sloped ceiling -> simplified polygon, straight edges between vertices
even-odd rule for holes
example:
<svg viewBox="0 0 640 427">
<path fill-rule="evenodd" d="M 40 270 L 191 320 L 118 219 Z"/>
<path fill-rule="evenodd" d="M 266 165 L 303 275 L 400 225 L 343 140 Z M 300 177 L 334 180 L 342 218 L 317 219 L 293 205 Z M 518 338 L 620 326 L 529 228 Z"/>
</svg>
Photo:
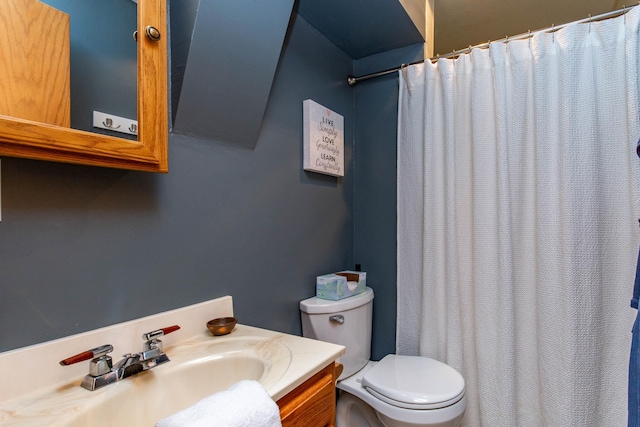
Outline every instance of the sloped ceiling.
<svg viewBox="0 0 640 427">
<path fill-rule="evenodd" d="M 622 8 L 621 0 L 583 0 L 579 1 L 559 0 L 434 0 L 435 26 L 435 53 L 443 54 L 466 47 L 505 37 L 569 22 Z M 293 10 L 351 57 L 356 59 L 423 42 L 424 38 L 405 10 L 399 0 L 294 0 Z M 186 109 L 184 102 L 179 102 L 188 53 L 193 46 L 192 33 L 198 2 L 202 8 L 210 3 L 197 0 L 173 0 L 171 4 L 172 38 L 172 104 L 174 121 L 178 115 L 177 109 Z M 272 4 L 256 2 L 266 9 L 259 12 L 259 19 L 253 24 L 246 20 L 254 15 L 256 7 L 238 13 L 247 17 L 234 22 L 228 13 L 212 13 L 209 24 L 220 29 L 235 25 L 244 29 L 242 34 L 212 37 L 208 36 L 196 39 L 210 43 L 219 39 L 221 45 L 226 46 L 230 40 L 244 40 L 243 33 L 259 43 L 262 36 L 259 30 L 262 20 L 272 21 L 275 10 L 284 4 L 291 5 L 292 0 L 281 0 Z M 284 12 L 281 20 L 271 23 L 279 28 L 277 40 L 270 36 L 265 36 L 276 43 L 270 59 L 269 77 L 265 79 L 263 94 L 264 102 L 260 102 L 261 108 L 256 110 L 254 127 L 251 135 L 242 137 L 242 141 L 252 141 L 259 128 L 262 108 L 268 96 L 272 76 L 289 16 Z M 234 0 L 217 0 L 214 7 L 218 11 L 225 7 L 247 8 L 252 6 L 238 6 Z M 255 49 L 248 45 L 241 51 L 252 53 L 248 57 L 256 56 L 256 62 L 261 60 Z M 233 45 L 225 57 L 236 58 L 237 46 Z M 210 76 L 209 68 L 202 66 L 191 66 Z M 177 119 L 175 129 L 180 130 L 181 121 Z M 198 116 L 190 113 L 181 115 L 188 118 Z M 198 103 L 194 111 L 209 111 L 200 108 Z M 185 127 L 185 134 L 192 130 L 190 125 Z M 197 58 L 206 58 L 208 54 L 199 54 Z M 193 93 L 200 94 L 201 90 L 196 87 Z M 421 0 L 402 0 L 406 2 L 416 2 Z M 215 99 L 226 99 L 229 97 L 219 96 Z M 215 18 L 221 20 L 214 25 Z"/>
<path fill-rule="evenodd" d="M 262 122 L 293 8 L 294 0 L 244 2 L 233 0 L 200 0 L 197 9 L 190 7 L 187 12 L 186 3 L 173 3 L 185 9 L 180 15 L 176 12 L 171 15 L 181 19 L 180 24 L 172 27 L 172 32 L 181 43 L 175 45 L 184 49 L 187 39 L 189 43 L 187 58 L 182 54 L 178 58 L 185 63 L 181 68 L 172 64 L 172 82 L 180 85 L 179 99 L 175 113 L 173 131 L 184 135 L 215 140 L 231 145 L 252 150 L 257 142 Z"/>
<path fill-rule="evenodd" d="M 434 44 L 434 54 L 442 54 L 485 42 L 540 29 L 570 22 L 587 17 L 622 8 L 623 0 L 434 0 L 435 29 Z M 296 0 L 295 10 L 308 22 L 354 59 L 421 42 L 422 37 L 407 15 L 399 0 Z"/>
<path fill-rule="evenodd" d="M 623 8 L 624 1 L 618 0 L 530 0 L 435 0 L 434 10 L 435 20 L 435 54 L 442 54 L 485 42 L 549 27 L 553 24 L 558 25 L 597 15 L 606 12 Z M 627 2 L 628 6 L 636 2 Z"/>
<path fill-rule="evenodd" d="M 424 41 L 422 36 L 398 0 L 297 0 L 293 9 L 302 17 L 352 58 L 356 59 Z"/>
</svg>

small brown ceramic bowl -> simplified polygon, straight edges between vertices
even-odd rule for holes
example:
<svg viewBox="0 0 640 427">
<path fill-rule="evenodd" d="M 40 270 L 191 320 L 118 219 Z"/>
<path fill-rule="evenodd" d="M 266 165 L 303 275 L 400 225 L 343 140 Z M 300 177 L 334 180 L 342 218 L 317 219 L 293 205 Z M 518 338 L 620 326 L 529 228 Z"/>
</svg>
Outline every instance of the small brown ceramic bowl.
<svg viewBox="0 0 640 427">
<path fill-rule="evenodd" d="M 234 328 L 237 323 L 237 319 L 234 317 L 225 317 L 223 318 L 218 318 L 211 320 L 207 322 L 207 327 L 211 333 L 215 336 L 225 335 L 230 333 Z"/>
</svg>

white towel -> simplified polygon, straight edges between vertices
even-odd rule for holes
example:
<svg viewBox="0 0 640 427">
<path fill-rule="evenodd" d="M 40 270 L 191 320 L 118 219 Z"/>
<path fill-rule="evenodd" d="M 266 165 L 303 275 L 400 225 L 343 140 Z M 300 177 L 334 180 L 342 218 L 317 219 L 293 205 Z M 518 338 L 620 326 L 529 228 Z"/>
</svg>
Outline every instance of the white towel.
<svg viewBox="0 0 640 427">
<path fill-rule="evenodd" d="M 154 427 L 281 427 L 280 415 L 278 407 L 258 381 L 243 380 L 233 385 L 227 390 L 216 393 L 199 401 L 190 407 L 158 421 Z"/>
</svg>

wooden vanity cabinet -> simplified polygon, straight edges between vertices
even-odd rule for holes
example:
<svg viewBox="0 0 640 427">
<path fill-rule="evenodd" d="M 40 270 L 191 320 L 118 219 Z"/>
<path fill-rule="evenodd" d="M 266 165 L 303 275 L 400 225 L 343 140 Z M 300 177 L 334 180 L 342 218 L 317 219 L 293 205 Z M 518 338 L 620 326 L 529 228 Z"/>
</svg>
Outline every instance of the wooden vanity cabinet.
<svg viewBox="0 0 640 427">
<path fill-rule="evenodd" d="M 280 409 L 282 427 L 322 427 L 335 425 L 336 405 L 336 380 L 343 366 L 332 363 L 276 402 Z"/>
</svg>

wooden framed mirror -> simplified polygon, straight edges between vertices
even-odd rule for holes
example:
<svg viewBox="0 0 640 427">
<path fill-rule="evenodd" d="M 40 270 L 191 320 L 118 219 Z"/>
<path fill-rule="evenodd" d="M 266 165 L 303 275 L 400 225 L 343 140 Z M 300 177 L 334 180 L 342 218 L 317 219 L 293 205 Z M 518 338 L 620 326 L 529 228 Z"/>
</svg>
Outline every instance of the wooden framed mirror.
<svg viewBox="0 0 640 427">
<path fill-rule="evenodd" d="M 137 39 L 137 140 L 127 139 L 109 135 L 104 135 L 53 124 L 49 124 L 0 114 L 0 156 L 19 157 L 51 161 L 164 173 L 168 171 L 168 113 L 167 4 L 167 0 L 138 0 Z M 36 2 L 39 0 L 14 0 L 22 2 Z"/>
</svg>

